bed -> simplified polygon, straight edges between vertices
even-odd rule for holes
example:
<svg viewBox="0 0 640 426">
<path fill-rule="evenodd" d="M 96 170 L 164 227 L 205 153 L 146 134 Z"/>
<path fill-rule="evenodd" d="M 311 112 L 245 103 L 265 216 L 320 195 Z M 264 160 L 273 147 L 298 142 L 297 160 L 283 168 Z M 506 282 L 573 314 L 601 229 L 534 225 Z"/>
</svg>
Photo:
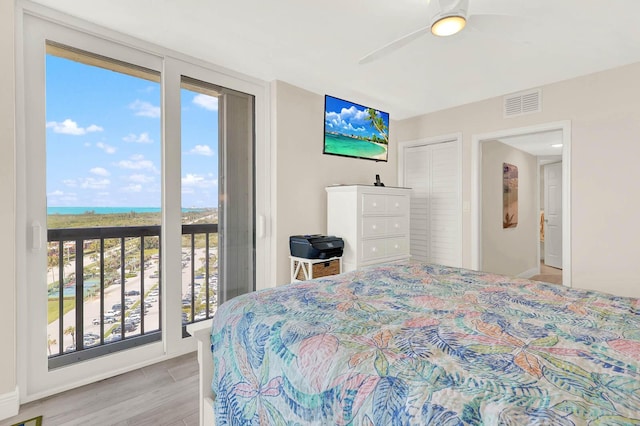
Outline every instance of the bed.
<svg viewBox="0 0 640 426">
<path fill-rule="evenodd" d="M 640 299 L 628 298 L 457 268 L 407 262 L 366 268 L 344 274 L 292 284 L 240 296 L 220 305 L 209 334 L 211 353 L 200 354 L 214 380 L 202 379 L 203 390 L 211 384 L 215 401 L 212 408 L 204 405 L 205 417 L 215 413 L 215 424 L 282 424 L 391 425 L 397 424 L 468 425 L 640 425 Z"/>
</svg>

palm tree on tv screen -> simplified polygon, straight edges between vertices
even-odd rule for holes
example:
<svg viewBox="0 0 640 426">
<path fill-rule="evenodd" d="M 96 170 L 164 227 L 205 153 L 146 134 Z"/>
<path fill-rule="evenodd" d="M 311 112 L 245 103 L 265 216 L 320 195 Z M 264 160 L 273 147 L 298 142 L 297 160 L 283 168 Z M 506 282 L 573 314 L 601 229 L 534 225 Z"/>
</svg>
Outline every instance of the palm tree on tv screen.
<svg viewBox="0 0 640 426">
<path fill-rule="evenodd" d="M 382 137 L 381 143 L 388 144 L 388 133 L 387 135 L 388 126 L 384 122 L 382 118 L 375 109 L 371 108 L 367 108 L 367 115 L 368 113 L 367 121 L 369 121 L 380 134 Z"/>
</svg>

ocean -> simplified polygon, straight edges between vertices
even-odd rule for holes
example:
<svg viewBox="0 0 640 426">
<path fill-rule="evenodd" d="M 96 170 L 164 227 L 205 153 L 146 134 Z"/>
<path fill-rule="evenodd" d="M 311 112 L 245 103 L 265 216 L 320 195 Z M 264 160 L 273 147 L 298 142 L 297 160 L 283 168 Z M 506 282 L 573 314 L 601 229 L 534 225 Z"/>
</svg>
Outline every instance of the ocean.
<svg viewBox="0 0 640 426">
<path fill-rule="evenodd" d="M 95 214 L 124 214 L 133 212 L 138 213 L 160 213 L 162 208 L 156 207 L 47 207 L 47 215 L 76 215 L 85 214 L 92 211 Z M 181 210 L 183 213 L 195 211 L 208 210 L 214 208 L 185 208 Z"/>
<path fill-rule="evenodd" d="M 385 148 L 379 145 L 365 141 L 339 135 L 325 133 L 325 152 L 335 154 L 361 157 L 372 158 L 385 153 Z"/>
</svg>

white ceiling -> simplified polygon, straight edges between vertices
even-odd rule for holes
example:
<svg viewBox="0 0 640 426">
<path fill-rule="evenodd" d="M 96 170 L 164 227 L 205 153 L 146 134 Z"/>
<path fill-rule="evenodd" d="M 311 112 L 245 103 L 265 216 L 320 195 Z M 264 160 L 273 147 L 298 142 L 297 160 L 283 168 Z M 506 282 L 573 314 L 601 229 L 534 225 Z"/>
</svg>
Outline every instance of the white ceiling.
<svg viewBox="0 0 640 426">
<path fill-rule="evenodd" d="M 396 38 L 427 25 L 427 0 L 325 0 L 321 2 L 297 0 L 36 0 L 36 2 L 101 25 L 267 81 L 278 79 L 320 94 L 329 94 L 389 112 L 392 119 L 402 119 L 640 61 L 640 0 L 470 0 L 470 24 L 462 33 L 448 38 L 437 38 L 428 34 L 373 62 L 363 65 L 358 64 L 359 59 Z M 473 14 L 508 14 L 488 22 Z"/>
<path fill-rule="evenodd" d="M 555 130 L 549 131 L 501 138 L 498 141 L 535 156 L 562 156 L 562 147 L 553 147 L 552 145 L 562 144 L 563 135 L 562 130 Z"/>
</svg>

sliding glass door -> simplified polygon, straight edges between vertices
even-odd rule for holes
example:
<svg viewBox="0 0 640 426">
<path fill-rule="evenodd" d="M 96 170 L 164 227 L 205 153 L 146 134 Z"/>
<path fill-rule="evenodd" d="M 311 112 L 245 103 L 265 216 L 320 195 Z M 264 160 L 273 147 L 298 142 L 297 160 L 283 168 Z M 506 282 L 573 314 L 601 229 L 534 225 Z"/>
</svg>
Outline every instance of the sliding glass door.
<svg viewBox="0 0 640 426">
<path fill-rule="evenodd" d="M 19 350 L 24 356 L 19 379 L 25 401 L 194 349 L 185 329 L 186 324 L 210 320 L 221 302 L 256 289 L 257 274 L 256 199 L 264 204 L 264 194 L 256 197 L 256 96 L 264 108 L 261 88 L 183 60 L 152 54 L 30 16 L 24 16 L 24 123 L 19 165 L 19 199 L 23 199 L 24 255 L 19 280 L 25 284 L 19 295 L 21 313 Z"/>
</svg>

